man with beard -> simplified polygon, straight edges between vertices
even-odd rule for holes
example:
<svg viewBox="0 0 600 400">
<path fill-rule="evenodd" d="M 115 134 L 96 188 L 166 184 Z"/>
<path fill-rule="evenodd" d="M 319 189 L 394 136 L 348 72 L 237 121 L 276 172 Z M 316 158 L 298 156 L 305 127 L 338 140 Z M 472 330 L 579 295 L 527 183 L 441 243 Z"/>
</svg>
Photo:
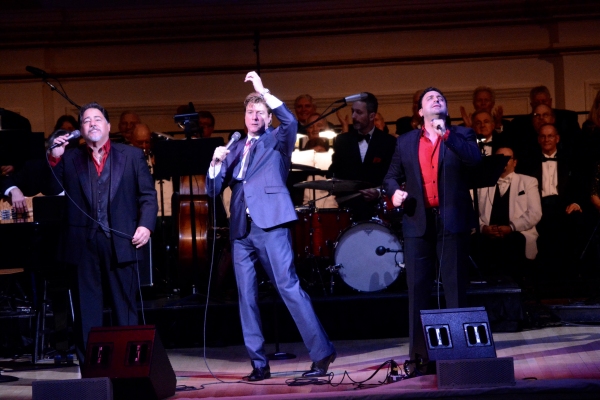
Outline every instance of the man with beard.
<svg viewBox="0 0 600 400">
<path fill-rule="evenodd" d="M 329 169 L 329 174 L 336 179 L 363 181 L 372 187 L 359 191 L 363 195 L 340 204 L 340 206 L 351 208 L 355 221 L 370 219 L 375 215 L 375 209 L 380 193 L 377 189 L 382 183 L 391 161 L 396 139 L 392 136 L 375 127 L 375 119 L 378 109 L 378 100 L 372 93 L 367 92 L 364 100 L 357 101 L 352 104 L 352 120 L 354 131 L 345 132 L 337 136 L 334 142 L 334 152 L 332 156 L 332 163 Z M 338 197 L 343 197 L 352 193 L 341 192 L 337 193 Z"/>
</svg>

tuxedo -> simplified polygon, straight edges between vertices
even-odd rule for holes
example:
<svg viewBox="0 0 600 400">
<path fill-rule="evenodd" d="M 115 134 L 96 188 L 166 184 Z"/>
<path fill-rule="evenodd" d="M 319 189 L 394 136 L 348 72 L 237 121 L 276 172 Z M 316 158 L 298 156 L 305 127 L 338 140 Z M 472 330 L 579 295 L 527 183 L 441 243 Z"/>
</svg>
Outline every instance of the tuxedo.
<svg viewBox="0 0 600 400">
<path fill-rule="evenodd" d="M 105 303 L 113 305 L 113 319 L 119 325 L 138 325 L 136 298 L 138 285 L 136 269 L 137 260 L 142 258 L 142 251 L 131 244 L 132 237 L 139 225 L 154 231 L 158 206 L 154 184 L 141 149 L 111 142 L 110 151 L 102 175 L 105 185 L 96 185 L 97 173 L 87 147 L 83 146 L 65 152 L 48 177 L 55 195 L 64 190 L 69 197 L 66 202 L 65 219 L 61 233 L 58 258 L 69 266 L 73 274 L 77 335 L 78 357 L 83 357 L 90 328 L 102 325 L 103 318 L 104 296 L 110 297 Z M 104 221 L 112 230 L 99 226 L 92 217 L 104 216 Z M 108 293 L 103 293 L 103 285 L 109 288 Z M 102 201 L 93 201 L 101 198 L 105 200 L 105 204 L 101 207 Z"/>
<path fill-rule="evenodd" d="M 369 183 L 373 187 L 381 186 L 390 164 L 394 150 L 396 140 L 393 136 L 375 128 L 370 139 L 364 159 L 362 160 L 358 143 L 363 136 L 355 131 L 346 132 L 337 136 L 334 143 L 334 151 L 332 157 L 332 162 L 329 168 L 329 175 L 339 179 L 360 181 Z M 373 215 L 373 206 L 366 203 L 362 197 L 358 197 L 347 202 L 341 203 L 340 206 L 350 207 L 359 215 L 359 219 L 367 219 Z M 341 197 L 350 193 L 337 193 Z"/>
<path fill-rule="evenodd" d="M 540 148 L 538 142 L 537 133 L 533 124 L 533 113 L 525 115 L 518 115 L 510 122 L 503 132 L 509 145 L 513 148 L 519 160 L 519 163 L 516 168 L 516 172 L 529 175 L 532 175 Z M 581 130 L 576 112 L 569 110 L 553 109 L 555 117 L 555 125 L 560 137 L 560 141 L 558 145 L 559 150 L 565 154 L 571 154 L 575 149 L 581 138 Z"/>
<path fill-rule="evenodd" d="M 281 123 L 279 127 L 267 129 L 249 149 L 246 158 L 247 169 L 243 178 L 237 178 L 242 170 L 242 162 L 246 140 L 239 141 L 230 147 L 230 152 L 223 161 L 215 175 L 209 170 L 207 182 L 207 194 L 219 193 L 229 185 L 232 191 L 230 206 L 230 237 L 232 245 L 232 256 L 238 289 L 240 314 L 245 344 L 254 368 L 262 368 L 269 364 L 265 353 L 260 314 L 257 303 L 258 293 L 255 264 L 259 261 L 288 308 L 309 351 L 310 358 L 315 362 L 324 358 L 335 352 L 312 307 L 310 299 L 300 286 L 293 262 L 292 238 L 289 226 L 297 217 L 286 183 L 296 139 L 297 122 L 285 105 L 273 108 L 273 113 Z"/>
<path fill-rule="evenodd" d="M 410 358 L 418 355 L 426 357 L 427 353 L 420 320 L 420 310 L 430 308 L 431 289 L 436 275 L 437 266 L 439 261 L 447 308 L 466 307 L 466 290 L 468 270 L 468 260 L 469 234 L 476 221 L 469 190 L 467 171 L 469 167 L 477 165 L 482 159 L 475 138 L 475 132 L 471 129 L 452 125 L 447 136 L 439 145 L 437 186 L 439 195 L 439 208 L 426 208 L 424 194 L 422 174 L 419 158 L 420 142 L 423 130 L 414 130 L 398 137 L 390 166 L 384 181 L 384 187 L 390 197 L 405 181 L 408 198 L 404 201 L 403 232 L 409 303 Z"/>
<path fill-rule="evenodd" d="M 585 189 L 587 185 L 582 180 L 587 176 L 574 166 L 574 162 L 563 156 L 563 152 L 556 152 L 556 161 L 546 161 L 544 154 L 539 154 L 534 174 L 539 183 L 539 189 L 542 211 L 542 217 L 537 226 L 539 237 L 537 241 L 539 252 L 538 259 L 542 267 L 546 270 L 558 273 L 564 271 L 565 265 L 573 265 L 577 262 L 576 258 L 582 249 L 581 244 L 586 241 L 587 232 L 586 221 L 593 219 L 583 215 L 587 211 L 585 206 L 589 203 L 589 195 Z M 556 163 L 556 195 L 549 195 L 542 197 L 542 188 L 544 180 L 543 170 L 546 163 Z M 566 208 L 574 203 L 578 204 L 584 212 L 575 211 L 567 215 Z"/>
<path fill-rule="evenodd" d="M 536 242 L 538 235 L 536 228 L 536 224 L 541 220 L 542 212 L 537 179 L 521 174 L 513 173 L 509 190 L 509 208 L 508 217 L 516 232 L 520 232 L 525 238 L 525 256 L 529 259 L 535 259 L 537 252 L 537 247 Z M 478 189 L 479 209 L 480 214 L 479 219 L 480 227 L 489 226 L 494 202 L 495 192 L 495 187 Z"/>
</svg>

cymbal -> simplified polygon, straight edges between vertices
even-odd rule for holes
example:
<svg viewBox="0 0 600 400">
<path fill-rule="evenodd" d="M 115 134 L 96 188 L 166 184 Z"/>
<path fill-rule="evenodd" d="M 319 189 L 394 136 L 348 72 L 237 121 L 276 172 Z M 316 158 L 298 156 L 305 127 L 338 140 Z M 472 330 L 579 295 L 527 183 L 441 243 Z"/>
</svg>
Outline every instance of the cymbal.
<svg viewBox="0 0 600 400">
<path fill-rule="evenodd" d="M 294 163 L 291 164 L 291 169 L 294 170 L 310 172 L 314 174 L 324 175 L 327 172 L 323 170 L 318 168 L 302 164 Z"/>
<path fill-rule="evenodd" d="M 295 187 L 300 188 L 304 188 L 328 191 L 334 193 L 343 192 L 356 191 L 369 188 L 373 186 L 373 185 L 367 182 L 348 180 L 343 180 L 335 178 L 330 179 L 300 182 L 293 185 Z"/>
</svg>

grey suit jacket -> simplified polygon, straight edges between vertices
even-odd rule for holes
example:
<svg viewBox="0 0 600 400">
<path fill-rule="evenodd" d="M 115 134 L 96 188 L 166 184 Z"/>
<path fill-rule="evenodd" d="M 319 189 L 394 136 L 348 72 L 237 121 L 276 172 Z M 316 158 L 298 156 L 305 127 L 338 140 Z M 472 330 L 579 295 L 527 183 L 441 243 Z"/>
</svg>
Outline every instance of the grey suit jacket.
<svg viewBox="0 0 600 400">
<path fill-rule="evenodd" d="M 281 124 L 275 129 L 269 128 L 258 140 L 253 147 L 250 163 L 244 181 L 239 181 L 234 175 L 240 162 L 246 140 L 240 140 L 230 148 L 230 152 L 223 162 L 218 175 L 211 179 L 209 173 L 207 181 L 207 191 L 211 196 L 216 193 L 221 193 L 225 187 L 230 186 L 232 191 L 230 206 L 230 239 L 237 239 L 245 236 L 247 224 L 246 213 L 247 207 L 255 224 L 264 230 L 296 220 L 297 216 L 286 184 L 291 162 L 291 155 L 295 146 L 297 122 L 290 110 L 283 104 L 272 111 Z"/>
</svg>

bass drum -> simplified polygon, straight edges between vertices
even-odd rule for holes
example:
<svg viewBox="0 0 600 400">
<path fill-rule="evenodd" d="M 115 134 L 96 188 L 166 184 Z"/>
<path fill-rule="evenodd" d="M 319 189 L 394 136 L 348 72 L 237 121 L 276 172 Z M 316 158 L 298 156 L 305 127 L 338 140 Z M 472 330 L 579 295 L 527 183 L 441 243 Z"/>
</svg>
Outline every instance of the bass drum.
<svg viewBox="0 0 600 400">
<path fill-rule="evenodd" d="M 351 287 L 361 292 L 371 292 L 383 290 L 392 284 L 401 273 L 404 266 L 403 246 L 397 236 L 393 234 L 389 228 L 380 222 L 362 222 L 350 227 L 341 234 L 335 248 L 335 264 L 339 267 L 338 272 L 342 280 Z M 380 246 L 393 250 L 401 250 L 397 252 L 387 252 L 381 256 L 376 254 L 376 249 Z"/>
</svg>

